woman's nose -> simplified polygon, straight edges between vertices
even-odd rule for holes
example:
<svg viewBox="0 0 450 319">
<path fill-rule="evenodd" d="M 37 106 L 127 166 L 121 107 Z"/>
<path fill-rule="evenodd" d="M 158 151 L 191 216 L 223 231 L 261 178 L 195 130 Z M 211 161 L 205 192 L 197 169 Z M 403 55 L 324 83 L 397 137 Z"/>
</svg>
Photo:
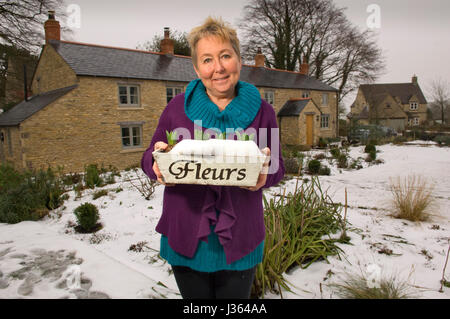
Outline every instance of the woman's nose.
<svg viewBox="0 0 450 319">
<path fill-rule="evenodd" d="M 215 72 L 219 73 L 224 71 L 224 67 L 220 59 L 219 59 L 215 61 L 214 70 Z"/>
</svg>

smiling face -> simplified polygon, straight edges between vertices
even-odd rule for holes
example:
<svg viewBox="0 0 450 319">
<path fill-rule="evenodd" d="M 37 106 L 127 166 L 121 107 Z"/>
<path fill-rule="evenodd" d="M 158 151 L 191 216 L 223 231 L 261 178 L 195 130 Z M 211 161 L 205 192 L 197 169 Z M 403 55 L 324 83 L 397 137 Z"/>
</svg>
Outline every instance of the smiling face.
<svg viewBox="0 0 450 319">
<path fill-rule="evenodd" d="M 217 105 L 216 100 L 230 100 L 234 98 L 235 94 L 235 87 L 240 77 L 240 72 L 242 65 L 240 59 L 229 42 L 225 42 L 215 36 L 209 36 L 201 39 L 196 43 L 197 59 L 194 68 L 198 76 L 204 85 L 209 96 Z"/>
</svg>

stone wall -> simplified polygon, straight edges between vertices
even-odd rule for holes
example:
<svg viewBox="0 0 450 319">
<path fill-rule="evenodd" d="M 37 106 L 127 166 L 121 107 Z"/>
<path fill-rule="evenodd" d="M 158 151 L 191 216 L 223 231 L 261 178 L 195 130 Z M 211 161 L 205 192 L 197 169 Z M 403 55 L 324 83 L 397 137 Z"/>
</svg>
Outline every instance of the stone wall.
<svg viewBox="0 0 450 319">
<path fill-rule="evenodd" d="M 83 171 L 86 164 L 111 165 L 121 169 L 140 163 L 141 156 L 148 146 L 157 124 L 161 113 L 166 105 L 166 86 L 169 82 L 157 81 L 122 80 L 115 78 L 103 78 L 85 77 L 79 76 L 78 87 L 23 122 L 22 129 L 26 136 L 23 140 L 24 150 L 24 164 L 36 168 L 51 166 L 64 166 L 65 172 L 76 172 Z M 130 149 L 124 149 L 122 144 L 120 123 L 142 123 L 142 147 Z M 140 106 L 132 108 L 119 106 L 118 91 L 118 84 L 129 84 L 138 85 L 140 89 Z M 186 83 L 180 83 L 170 82 L 170 85 L 186 86 Z"/>
<path fill-rule="evenodd" d="M 73 85 L 78 82 L 76 74 L 70 67 L 54 49 L 51 45 L 46 45 L 43 50 L 34 75 L 31 88 L 34 95 Z"/>
</svg>

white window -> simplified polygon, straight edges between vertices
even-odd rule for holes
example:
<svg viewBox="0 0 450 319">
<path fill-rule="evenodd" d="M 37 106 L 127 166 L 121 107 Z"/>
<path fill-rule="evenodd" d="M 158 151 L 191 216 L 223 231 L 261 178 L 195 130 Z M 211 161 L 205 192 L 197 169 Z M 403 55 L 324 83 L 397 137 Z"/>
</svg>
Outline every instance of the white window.
<svg viewBox="0 0 450 319">
<path fill-rule="evenodd" d="M 128 148 L 141 147 L 142 145 L 142 125 L 121 125 L 121 132 L 122 144 L 123 148 Z"/>
<path fill-rule="evenodd" d="M 419 125 L 419 119 L 420 118 L 417 117 L 413 118 L 413 125 Z"/>
<path fill-rule="evenodd" d="M 273 105 L 274 103 L 274 92 L 272 91 L 265 91 L 264 94 L 264 98 L 269 104 Z"/>
<path fill-rule="evenodd" d="M 175 97 L 177 95 L 181 93 L 182 93 L 183 89 L 180 87 L 167 87 L 166 89 L 166 93 L 167 103 L 169 103 L 171 99 Z"/>
<path fill-rule="evenodd" d="M 321 117 L 320 127 L 323 128 L 329 128 L 329 114 L 322 114 Z"/>
<path fill-rule="evenodd" d="M 131 107 L 138 107 L 139 105 L 139 86 L 137 85 L 122 85 L 120 84 L 118 88 L 119 88 L 119 102 L 120 106 Z"/>
<path fill-rule="evenodd" d="M 323 93 L 322 96 L 322 105 L 326 106 L 327 104 L 328 106 L 328 93 Z"/>
<path fill-rule="evenodd" d="M 418 108 L 418 103 L 416 102 L 410 102 L 410 110 L 417 110 Z"/>
<path fill-rule="evenodd" d="M 310 96 L 310 92 L 309 91 L 305 91 L 303 92 L 302 93 L 302 98 L 309 98 Z"/>
</svg>

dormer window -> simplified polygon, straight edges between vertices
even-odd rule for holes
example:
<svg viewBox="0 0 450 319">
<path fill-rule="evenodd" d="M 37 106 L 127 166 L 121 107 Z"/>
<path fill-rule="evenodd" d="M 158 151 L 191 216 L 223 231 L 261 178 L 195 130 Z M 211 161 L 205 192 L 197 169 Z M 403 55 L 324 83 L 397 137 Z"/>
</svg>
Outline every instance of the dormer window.
<svg viewBox="0 0 450 319">
<path fill-rule="evenodd" d="M 309 98 L 310 96 L 310 92 L 309 91 L 305 91 L 303 92 L 302 93 L 302 98 Z"/>
<path fill-rule="evenodd" d="M 414 111 L 418 110 L 418 103 L 416 102 L 410 102 L 410 110 Z"/>
</svg>

